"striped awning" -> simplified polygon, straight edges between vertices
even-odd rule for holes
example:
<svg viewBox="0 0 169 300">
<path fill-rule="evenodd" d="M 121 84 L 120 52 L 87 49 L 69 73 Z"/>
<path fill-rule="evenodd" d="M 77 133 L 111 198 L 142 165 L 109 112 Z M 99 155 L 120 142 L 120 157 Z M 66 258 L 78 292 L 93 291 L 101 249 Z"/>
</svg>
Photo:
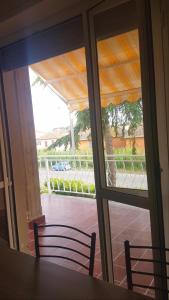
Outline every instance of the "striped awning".
<svg viewBox="0 0 169 300">
<path fill-rule="evenodd" d="M 102 106 L 104 107 L 111 103 L 115 104 L 119 104 L 125 101 L 134 102 L 138 100 L 141 96 L 140 60 L 139 53 L 138 30 L 134 30 L 127 33 L 121 34 L 117 36 L 98 41 L 97 43 L 99 72 L 100 88 Z M 88 107 L 88 95 L 86 70 L 85 49 L 81 48 L 55 57 L 54 57 L 32 65 L 31 67 L 46 83 L 50 85 L 53 90 L 67 103 L 71 111 L 82 110 Z"/>
</svg>

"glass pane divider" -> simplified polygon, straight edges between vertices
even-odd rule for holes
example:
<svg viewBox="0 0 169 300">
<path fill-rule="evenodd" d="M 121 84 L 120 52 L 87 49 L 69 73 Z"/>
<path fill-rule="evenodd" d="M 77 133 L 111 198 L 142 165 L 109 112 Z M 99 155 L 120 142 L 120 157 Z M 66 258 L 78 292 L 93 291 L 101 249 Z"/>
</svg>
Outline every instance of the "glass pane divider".
<svg viewBox="0 0 169 300">
<path fill-rule="evenodd" d="M 96 106 L 95 105 L 95 97 L 93 87 L 93 75 L 91 51 L 90 37 L 89 14 L 85 13 L 84 12 L 83 17 L 84 33 L 85 41 L 87 77 L 88 83 L 89 104 L 91 124 L 91 130 L 93 150 L 93 158 L 95 173 L 96 197 L 97 205 L 98 221 L 100 237 L 101 255 L 102 269 L 103 279 L 109 281 L 113 281 L 113 271 L 112 267 L 113 263 L 112 257 L 110 227 L 109 214 L 108 207 L 99 196 L 100 192 L 101 186 L 106 183 L 105 172 L 103 148 L 98 146 L 102 141 L 101 130 L 99 130 L 99 136 L 98 135 L 98 127 L 96 121 L 97 117 L 95 113 Z M 100 165 L 100 156 L 102 157 Z M 98 142 L 98 137 L 100 138 Z"/>
<path fill-rule="evenodd" d="M 130 194 L 123 193 L 118 191 L 117 192 L 112 190 L 104 189 L 102 189 L 100 194 L 101 194 L 102 197 L 110 200 L 113 201 L 120 203 L 127 204 L 132 206 L 141 207 L 139 208 L 150 209 L 151 207 L 151 203 L 148 198 L 134 195 Z"/>
</svg>

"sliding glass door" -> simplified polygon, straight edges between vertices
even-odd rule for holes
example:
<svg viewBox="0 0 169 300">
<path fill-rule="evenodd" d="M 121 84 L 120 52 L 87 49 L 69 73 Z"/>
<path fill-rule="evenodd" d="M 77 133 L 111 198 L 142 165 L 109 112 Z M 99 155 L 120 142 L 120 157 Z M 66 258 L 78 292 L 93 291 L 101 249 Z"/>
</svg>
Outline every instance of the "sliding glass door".
<svg viewBox="0 0 169 300">
<path fill-rule="evenodd" d="M 160 179 L 160 170 L 158 150 L 156 120 L 156 111 L 151 33 L 149 1 L 139 0 L 133 1 L 105 1 L 88 11 L 83 11 L 83 15 L 71 19 L 40 33 L 35 34 L 8 47 L 2 49 L 2 66 L 10 136 L 13 152 L 18 156 L 18 150 L 16 142 L 12 144 L 12 139 L 16 134 L 23 147 L 24 155 L 19 157 L 20 165 L 24 156 L 29 166 L 27 156 L 33 162 L 31 151 L 25 151 L 25 137 L 29 136 L 28 131 L 30 126 L 31 132 L 31 142 L 27 138 L 27 149 L 32 145 L 35 153 L 35 138 L 31 126 L 21 125 L 28 124 L 33 119 L 32 110 L 29 116 L 25 106 L 29 103 L 31 108 L 31 96 L 29 82 L 28 65 L 36 75 L 36 83 L 40 83 L 42 88 L 50 89 L 50 93 L 54 93 L 56 98 L 62 100 L 69 110 L 70 116 L 74 118 L 68 131 L 64 130 L 63 138 L 66 132 L 68 142 L 73 154 L 73 162 L 69 159 L 68 169 L 59 180 L 62 184 L 62 189 L 56 180 L 52 181 L 50 176 L 56 176 L 58 166 L 58 162 L 52 165 L 52 157 L 50 164 L 46 163 L 47 173 L 47 182 L 44 188 L 48 188 L 49 194 L 61 192 L 65 195 L 74 192 L 73 198 L 79 193 L 94 197 L 96 193 L 100 246 L 98 244 L 98 263 L 100 267 L 100 253 L 101 251 L 102 271 L 103 279 L 112 281 L 121 286 L 126 287 L 126 279 L 124 255 L 124 241 L 128 239 L 131 243 L 143 246 L 160 246 L 160 258 L 165 259 L 163 251 L 164 245 L 164 234 Z M 76 144 L 83 144 L 87 135 L 87 142 L 92 141 L 92 150 L 88 151 L 87 158 L 76 161 Z M 25 196 L 24 213 L 31 222 L 39 215 L 31 213 L 27 207 L 33 207 L 32 202 L 25 189 Z M 16 102 L 19 111 L 23 112 L 17 120 L 18 128 L 16 133 L 13 125 L 16 120 L 14 110 L 17 110 Z M 20 216 L 20 228 L 22 229 L 23 209 L 17 212 Z M 83 176 L 85 183 L 82 188 L 80 168 L 84 169 Z M 140 251 L 139 258 L 145 258 L 151 254 Z M 20 191 L 20 178 L 15 183 L 14 189 Z M 21 208 L 21 194 L 16 196 L 16 202 Z M 93 228 L 97 231 L 97 219 L 95 223 L 91 217 Z M 151 286 L 154 278 L 150 278 L 146 283 Z M 30 176 L 25 167 L 25 175 L 29 181 Z M 13 154 L 13 169 L 15 169 L 16 161 Z M 76 134 L 77 140 L 73 137 L 73 129 Z M 81 118 L 77 125 L 78 114 Z M 27 218 L 24 227 L 27 229 Z M 34 191 L 30 190 L 32 194 L 34 199 Z M 60 144 L 51 142 L 55 146 Z"/>
<path fill-rule="evenodd" d="M 96 182 L 96 190 L 101 241 L 103 269 L 104 278 L 110 280 L 114 277 L 114 282 L 122 286 L 126 286 L 126 280 L 124 256 L 124 241 L 128 240 L 132 243 L 148 246 L 154 245 L 163 247 L 164 243 L 160 185 L 160 168 L 158 158 L 155 103 L 151 37 L 149 21 L 150 20 L 148 2 L 140 1 L 120 1 L 124 4 L 109 2 L 96 7 L 84 16 L 88 73 L 89 97 L 91 116 Z M 149 278 L 148 284 L 153 286 L 153 278 Z M 141 252 L 138 256 L 146 258 L 146 253 Z"/>
<path fill-rule="evenodd" d="M 91 131 L 89 107 L 85 51 L 84 42 L 82 16 L 78 16 L 44 32 L 3 50 L 4 63 L 3 68 L 3 79 L 5 90 L 6 109 L 7 113 L 12 154 L 12 162 L 14 178 L 15 199 L 17 212 L 20 250 L 35 255 L 33 230 L 32 226 L 33 222 L 53 224 L 61 224 L 76 227 L 90 234 L 93 230 L 97 234 L 94 276 L 101 279 L 102 277 L 99 236 L 95 190 L 93 159 L 93 153 L 91 143 Z M 61 254 L 70 259 L 75 259 L 85 265 L 89 264 L 86 256 L 89 252 L 84 252 L 84 257 L 66 250 L 50 249 L 53 255 Z M 71 261 L 53 258 L 51 262 L 86 273 L 81 266 L 72 263 Z M 70 249 L 76 246 L 73 241 L 57 240 L 63 248 L 67 245 Z M 65 228 L 60 232 L 69 236 L 73 234 L 71 230 Z M 73 236 L 78 238 L 79 233 Z M 12 57 L 15 52 L 15 58 Z"/>
</svg>

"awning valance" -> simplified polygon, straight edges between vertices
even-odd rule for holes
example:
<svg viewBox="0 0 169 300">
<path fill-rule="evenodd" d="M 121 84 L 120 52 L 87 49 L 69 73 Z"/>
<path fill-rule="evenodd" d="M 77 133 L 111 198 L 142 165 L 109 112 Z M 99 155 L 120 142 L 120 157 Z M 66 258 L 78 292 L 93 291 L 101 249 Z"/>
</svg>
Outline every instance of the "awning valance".
<svg viewBox="0 0 169 300">
<path fill-rule="evenodd" d="M 138 31 L 134 30 L 127 33 L 121 34 L 117 36 L 105 39 L 97 42 L 100 86 L 101 100 L 104 107 L 111 103 L 115 104 L 119 104 L 125 101 L 134 102 L 138 100 L 141 96 L 140 60 L 139 54 Z M 61 98 L 68 104 L 71 111 L 78 110 L 82 110 L 88 107 L 88 95 L 86 70 L 85 49 L 81 48 L 62 55 L 57 56 L 32 65 L 31 68 L 50 85 Z"/>
</svg>

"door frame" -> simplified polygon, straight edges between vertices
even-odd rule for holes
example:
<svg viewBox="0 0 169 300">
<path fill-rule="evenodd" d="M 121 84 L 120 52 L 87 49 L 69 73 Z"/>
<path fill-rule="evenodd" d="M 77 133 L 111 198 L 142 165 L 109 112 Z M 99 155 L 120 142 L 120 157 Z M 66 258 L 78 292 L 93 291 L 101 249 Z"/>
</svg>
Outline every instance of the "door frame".
<svg viewBox="0 0 169 300">
<path fill-rule="evenodd" d="M 140 44 L 141 66 L 142 92 L 143 98 L 146 99 L 143 110 L 144 112 L 144 117 L 147 170 L 148 188 L 148 196 L 146 193 L 141 195 L 133 193 L 127 194 L 127 190 L 121 190 L 105 188 L 105 170 L 104 163 L 103 142 L 101 126 L 101 110 L 99 105 L 97 105 L 99 97 L 99 82 L 96 45 L 93 19 L 96 14 L 117 6 L 128 1 L 106 1 L 84 13 L 83 16 L 85 39 L 88 80 L 89 98 L 89 104 L 91 116 L 91 121 L 92 135 L 94 154 L 95 181 L 96 185 L 96 196 L 98 211 L 98 219 L 100 234 L 101 253 L 102 263 L 103 278 L 109 281 L 113 281 L 113 273 L 109 267 L 113 265 L 111 241 L 110 230 L 110 223 L 108 205 L 109 200 L 147 209 L 149 209 L 150 213 L 152 236 L 152 244 L 160 247 L 160 257 L 165 262 L 165 254 L 163 250 L 165 246 L 163 215 L 161 184 L 161 171 L 159 159 L 158 140 L 156 112 L 154 67 L 151 22 L 151 14 L 149 1 L 136 0 L 139 13 L 139 34 Z M 161 267 L 165 275 L 166 269 L 162 263 Z"/>
<path fill-rule="evenodd" d="M 9 247 L 13 249 L 19 249 L 18 238 L 17 224 L 16 217 L 16 211 L 14 198 L 13 183 L 13 176 L 11 164 L 11 156 L 9 139 L 8 132 L 8 127 L 6 114 L 6 110 L 4 93 L 4 89 L 2 77 L 2 75 L 0 72 L 0 136 L 1 154 L 2 158 L 3 178 L 2 187 L 0 187 L 4 189 L 5 201 L 5 203 L 8 227 L 9 241 Z"/>
<path fill-rule="evenodd" d="M 140 195 L 131 195 L 127 196 L 123 193 L 106 189 L 102 189 L 101 177 L 102 171 L 98 162 L 100 155 L 100 151 L 95 151 L 94 159 L 94 163 L 97 176 L 95 176 L 97 191 L 97 201 L 98 213 L 100 236 L 102 250 L 101 253 L 102 257 L 103 277 L 105 279 L 111 281 L 113 280 L 113 275 L 111 270 L 112 262 L 111 246 L 110 233 L 110 228 L 108 206 L 108 201 L 104 199 L 114 200 L 116 197 L 119 203 L 123 201 L 125 196 L 125 204 L 132 205 L 134 199 L 136 201 L 135 204 L 139 204 Z M 153 179 L 150 184 L 152 192 L 149 191 L 150 198 L 155 197 L 155 206 L 152 208 L 156 213 L 159 206 L 158 220 L 162 216 L 163 221 L 163 216 L 161 204 L 162 204 L 161 187 L 152 185 L 161 180 L 160 171 L 159 156 L 157 144 L 157 139 L 159 132 L 157 136 L 157 128 L 155 128 L 155 132 L 150 135 L 151 142 L 147 141 L 151 145 L 155 143 L 157 150 L 153 156 L 151 163 L 148 163 L 151 165 L 153 162 L 153 169 L 156 173 L 153 175 Z M 91 15 L 91 10 L 87 10 L 84 7 L 83 13 L 84 31 L 86 47 L 86 55 L 87 59 L 89 95 L 90 99 L 90 106 L 93 111 L 95 108 L 95 104 L 92 100 L 94 95 L 92 84 L 93 83 L 94 71 L 90 63 L 92 62 L 91 44 L 90 35 L 91 35 L 89 23 L 89 15 Z M 144 33 L 146 37 L 146 43 L 151 45 L 150 50 L 152 59 L 152 51 L 151 32 L 147 32 L 148 27 L 147 26 L 147 22 L 150 23 L 150 12 L 145 14 L 146 5 L 145 4 L 146 1 L 138 1 L 138 5 L 140 2 L 141 10 L 145 12 L 141 17 L 141 19 L 145 18 L 146 25 L 143 29 Z M 123 3 L 127 2 L 127 0 L 104 0 L 100 5 L 93 8 L 93 12 L 97 13 L 106 9 L 109 7 L 114 7 Z M 100 132 L 99 135 L 99 141 L 97 137 L 93 132 L 93 143 L 94 149 L 98 149 L 97 144 L 103 141 L 100 140 Z M 92 127 L 97 130 L 96 118 L 95 114 L 91 114 L 91 119 Z M 163 225 L 160 220 L 160 222 L 155 222 L 159 224 L 159 232 L 162 228 L 161 246 L 165 245 L 164 244 L 163 229 Z M 142 198 L 143 202 L 141 204 L 143 208 L 147 208 L 147 198 L 145 194 Z M 149 97 L 154 96 L 154 85 L 151 90 Z M 152 77 L 154 83 L 154 74 L 153 69 L 148 76 Z M 60 23 L 57 19 L 54 23 Z M 149 56 L 147 52 L 146 61 Z M 151 6 L 153 5 L 152 2 L 155 0 L 151 0 Z M 94 1 L 96 6 L 98 1 Z M 147 39 L 148 34 L 151 36 Z M 77 15 L 75 11 L 73 15 Z M 63 18 L 65 20 L 67 16 Z M 155 124 L 157 120 L 154 120 Z M 155 192 L 157 187 L 157 193 Z M 82 14 L 81 10 L 79 13 Z M 148 12 L 150 9 L 148 7 Z M 148 123 L 148 118 L 146 122 Z M 151 27 L 151 24 L 148 25 Z M 93 67 L 96 68 L 96 65 Z M 151 60 L 151 64 L 153 63 Z"/>
</svg>

